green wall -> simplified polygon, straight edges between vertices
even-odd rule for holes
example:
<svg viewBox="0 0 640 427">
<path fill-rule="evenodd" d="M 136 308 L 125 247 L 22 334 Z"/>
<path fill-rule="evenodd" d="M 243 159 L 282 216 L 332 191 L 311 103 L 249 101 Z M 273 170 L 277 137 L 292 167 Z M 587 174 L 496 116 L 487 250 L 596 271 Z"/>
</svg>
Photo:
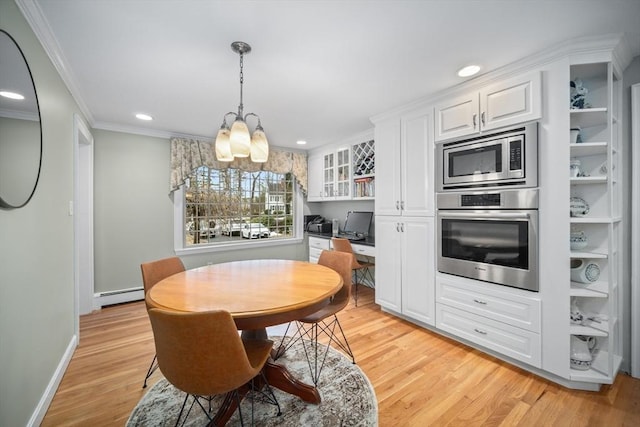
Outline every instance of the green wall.
<svg viewBox="0 0 640 427">
<path fill-rule="evenodd" d="M 94 143 L 94 203 L 95 293 L 142 287 L 140 263 L 174 255 L 173 228 L 173 203 L 169 193 L 170 165 L 170 143 L 168 139 L 93 129 Z M 235 250 L 180 256 L 186 267 L 191 268 L 208 264 L 243 259 L 266 258 L 307 259 L 307 250 L 304 242 L 272 247 Z"/>
<path fill-rule="evenodd" d="M 40 420 L 31 418 L 36 411 L 67 350 L 72 348 L 75 342 L 74 331 L 73 218 L 67 214 L 69 203 L 73 198 L 73 115 L 81 112 L 13 0 L 0 0 L 0 27 L 11 35 L 22 49 L 32 72 L 40 104 L 43 130 L 43 159 L 39 184 L 31 201 L 24 208 L 12 210 L 0 210 L 0 426 L 21 426 Z"/>
</svg>

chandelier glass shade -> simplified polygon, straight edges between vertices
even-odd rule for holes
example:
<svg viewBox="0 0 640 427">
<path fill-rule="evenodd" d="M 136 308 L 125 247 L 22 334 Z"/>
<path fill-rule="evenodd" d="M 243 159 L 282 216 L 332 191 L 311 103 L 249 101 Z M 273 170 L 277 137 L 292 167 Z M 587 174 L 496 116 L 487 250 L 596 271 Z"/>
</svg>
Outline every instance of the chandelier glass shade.
<svg viewBox="0 0 640 427">
<path fill-rule="evenodd" d="M 261 124 L 259 116 L 254 113 L 248 113 L 243 116 L 243 60 L 244 54 L 250 52 L 251 48 L 247 43 L 241 42 L 235 42 L 231 44 L 232 50 L 240 55 L 240 102 L 237 113 L 231 112 L 225 114 L 222 124 L 215 141 L 215 147 L 216 157 L 218 161 L 230 162 L 237 158 L 243 158 L 250 157 L 251 161 L 258 163 L 262 163 L 267 161 L 269 152 L 268 141 Z M 258 119 L 258 123 L 252 135 L 246 122 L 249 116 L 253 116 Z M 233 124 L 229 129 L 227 122 L 227 117 L 231 115 L 235 117 Z"/>
</svg>

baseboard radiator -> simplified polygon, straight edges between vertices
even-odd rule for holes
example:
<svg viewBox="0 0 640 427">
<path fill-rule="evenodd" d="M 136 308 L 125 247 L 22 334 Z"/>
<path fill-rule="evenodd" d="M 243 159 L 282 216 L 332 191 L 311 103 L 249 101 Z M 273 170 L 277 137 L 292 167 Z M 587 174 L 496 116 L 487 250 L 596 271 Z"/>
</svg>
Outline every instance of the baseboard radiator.
<svg viewBox="0 0 640 427">
<path fill-rule="evenodd" d="M 98 309 L 106 306 L 123 303 L 142 300 L 144 299 L 144 289 L 141 287 L 135 287 L 121 290 L 103 292 L 94 294 L 94 307 Z"/>
</svg>

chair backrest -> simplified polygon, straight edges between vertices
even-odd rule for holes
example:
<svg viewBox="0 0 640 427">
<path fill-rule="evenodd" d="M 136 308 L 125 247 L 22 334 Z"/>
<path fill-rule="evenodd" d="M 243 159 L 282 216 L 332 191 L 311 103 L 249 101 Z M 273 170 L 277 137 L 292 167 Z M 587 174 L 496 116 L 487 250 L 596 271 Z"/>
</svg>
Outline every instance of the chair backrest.
<svg viewBox="0 0 640 427">
<path fill-rule="evenodd" d="M 179 257 L 171 257 L 141 264 L 141 269 L 145 296 L 149 292 L 154 285 L 163 279 L 179 272 L 185 271 L 184 265 Z"/>
<path fill-rule="evenodd" d="M 332 240 L 332 244 L 333 250 L 341 252 L 350 253 L 352 257 L 352 261 L 351 268 L 353 269 L 360 268 L 361 266 L 356 257 L 353 250 L 351 243 L 348 239 L 334 237 L 330 240 Z"/>
<path fill-rule="evenodd" d="M 344 252 L 323 250 L 320 255 L 318 262 L 318 264 L 326 266 L 332 269 L 342 276 L 343 286 L 333 298 L 331 304 L 333 306 L 339 306 L 340 310 L 346 306 L 350 300 L 352 280 L 351 281 L 352 271 L 352 256 Z"/>
<path fill-rule="evenodd" d="M 155 308 L 148 310 L 152 326 L 159 368 L 167 380 L 180 390 L 190 394 L 208 396 L 229 392 L 241 386 L 257 375 L 262 367 L 252 367 L 230 312 L 220 310 L 216 311 L 189 313 L 168 311 Z"/>
</svg>

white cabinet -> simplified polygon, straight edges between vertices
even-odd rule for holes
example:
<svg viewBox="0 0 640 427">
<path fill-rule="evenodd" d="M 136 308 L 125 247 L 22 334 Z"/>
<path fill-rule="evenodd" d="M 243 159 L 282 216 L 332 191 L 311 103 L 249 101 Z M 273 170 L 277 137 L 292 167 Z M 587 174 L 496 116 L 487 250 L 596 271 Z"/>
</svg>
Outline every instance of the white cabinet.
<svg viewBox="0 0 640 427">
<path fill-rule="evenodd" d="M 497 285 L 484 283 L 443 274 L 436 276 L 436 324 L 438 328 L 536 367 L 540 367 L 542 358 L 541 321 L 541 302 L 539 298 L 526 295 L 527 291 L 523 291 L 506 288 L 496 289 Z"/>
<path fill-rule="evenodd" d="M 423 109 L 395 118 L 376 123 L 375 129 L 376 151 L 376 171 L 377 181 L 375 210 L 377 215 L 434 216 L 434 189 L 433 185 L 434 171 L 433 145 L 429 137 L 430 123 L 430 115 L 428 109 Z"/>
<path fill-rule="evenodd" d="M 307 201 L 314 202 L 355 199 L 360 200 L 374 200 L 375 194 L 375 146 L 372 129 L 341 141 L 339 144 L 312 151 L 308 157 L 308 182 Z"/>
<path fill-rule="evenodd" d="M 307 200 L 311 202 L 315 201 L 344 200 L 351 198 L 351 152 L 350 147 L 341 147 L 336 149 L 332 148 L 328 151 L 313 154 L 308 157 L 308 187 Z"/>
<path fill-rule="evenodd" d="M 309 262 L 317 263 L 321 253 L 324 250 L 331 250 L 331 240 L 324 238 L 309 236 L 308 240 L 309 248 Z"/>
<path fill-rule="evenodd" d="M 621 273 L 622 222 L 621 171 L 618 120 L 621 83 L 610 62 L 576 64 L 570 67 L 570 76 L 573 81 L 580 79 L 588 90 L 586 108 L 569 110 L 571 132 L 566 136 L 580 134 L 577 141 L 569 140 L 570 158 L 566 167 L 570 169 L 570 194 L 574 203 L 584 201 L 588 207 L 588 212 L 573 212 L 568 218 L 573 242 L 570 251 L 572 281 L 568 283 L 571 307 L 577 307 L 584 315 L 583 321 L 570 323 L 568 340 L 572 336 L 595 337 L 596 347 L 589 370 L 569 369 L 571 380 L 600 383 L 612 383 L 620 367 L 622 350 L 620 277 Z M 587 265 L 595 265 L 590 275 L 579 274 Z"/>
<path fill-rule="evenodd" d="M 324 155 L 310 155 L 308 158 L 308 180 L 307 199 L 309 202 L 322 201 L 324 192 L 322 176 L 323 178 L 323 173 Z"/>
<path fill-rule="evenodd" d="M 430 217 L 416 217 L 376 216 L 376 267 L 375 271 L 376 291 L 375 295 L 376 303 L 387 309 L 403 314 L 410 318 L 429 325 L 435 325 L 434 277 L 435 279 L 434 234 L 434 219 Z"/>
<path fill-rule="evenodd" d="M 534 72 L 495 83 L 482 88 L 481 90 L 467 93 L 444 100 L 435 106 L 435 140 L 439 141 L 451 138 L 469 135 L 474 133 L 538 119 L 541 117 L 541 77 L 540 72 Z"/>
</svg>

